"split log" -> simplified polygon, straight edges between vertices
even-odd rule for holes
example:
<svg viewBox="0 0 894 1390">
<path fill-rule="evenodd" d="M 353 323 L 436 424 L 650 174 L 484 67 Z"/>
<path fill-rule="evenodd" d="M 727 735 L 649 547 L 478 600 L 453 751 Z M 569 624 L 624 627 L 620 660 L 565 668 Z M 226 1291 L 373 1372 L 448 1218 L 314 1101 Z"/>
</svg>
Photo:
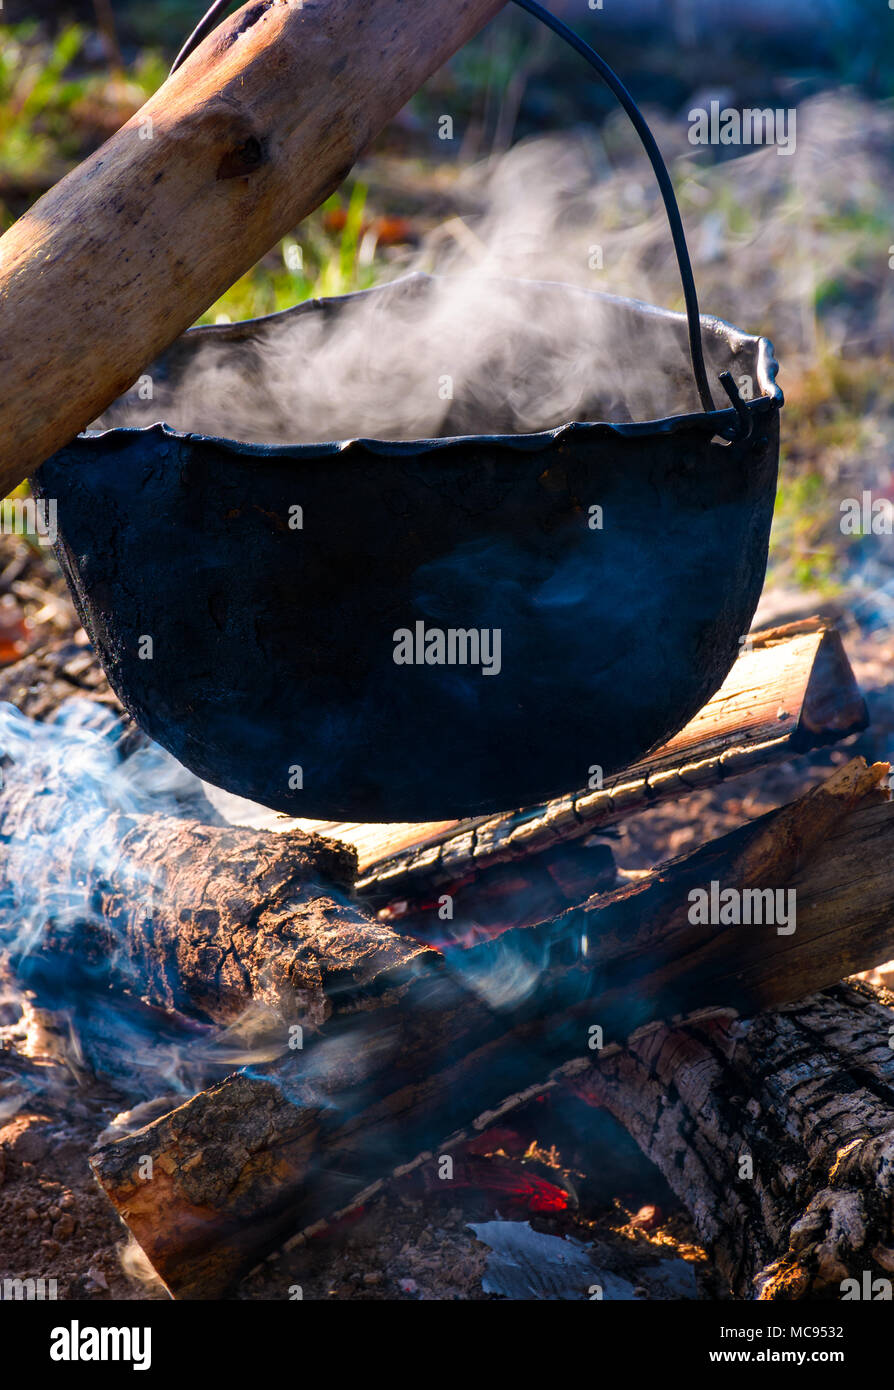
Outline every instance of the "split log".
<svg viewBox="0 0 894 1390">
<path fill-rule="evenodd" d="M 569 1084 L 590 1103 L 604 1105 L 628 1129 L 690 1211 L 716 1265 L 721 1286 L 738 1297 L 771 1300 L 884 1296 L 894 1269 L 894 999 L 863 986 L 847 984 L 744 1023 L 718 1019 L 647 1031 L 639 1040 L 579 1072 Z"/>
<path fill-rule="evenodd" d="M 530 863 L 533 856 L 582 840 L 603 828 L 657 804 L 841 739 L 867 727 L 867 711 L 837 632 L 816 618 L 754 634 L 719 692 L 675 738 L 640 763 L 608 780 L 599 791 L 579 790 L 538 807 L 486 818 L 419 825 L 378 826 L 294 820 L 295 828 L 314 830 L 356 846 L 359 866 L 358 892 L 376 904 L 399 902 L 400 914 L 410 916 L 427 897 L 468 884 L 478 893 L 480 875 L 498 865 Z"/>
<path fill-rule="evenodd" d="M 731 834 L 639 883 L 598 898 L 538 927 L 523 928 L 448 958 L 397 987 L 381 1008 L 333 1016 L 299 1054 L 235 1074 L 153 1124 L 104 1150 L 92 1161 L 99 1180 L 168 1287 L 179 1297 L 213 1297 L 283 1237 L 355 1202 L 400 1164 L 432 1161 L 431 1144 L 538 1081 L 549 1068 L 589 1054 L 595 1025 L 606 1042 L 622 1042 L 645 1023 L 731 1004 L 745 1016 L 789 1002 L 883 958 L 890 950 L 890 850 L 894 842 L 894 808 L 877 788 L 882 769 L 867 770 L 857 762 L 804 799 Z M 770 927 L 692 925 L 687 910 L 689 889 L 712 879 L 739 890 L 797 884 L 797 928 L 793 935 L 779 936 Z"/>
<path fill-rule="evenodd" d="M 432 5 L 429 0 L 253 0 L 215 30 L 153 97 L 100 149 L 40 199 L 0 240 L 0 497 L 131 387 L 143 369 L 288 231 L 332 193 L 377 133 L 433 72 L 500 10 L 504 0 L 455 0 L 449 5 Z"/>
</svg>

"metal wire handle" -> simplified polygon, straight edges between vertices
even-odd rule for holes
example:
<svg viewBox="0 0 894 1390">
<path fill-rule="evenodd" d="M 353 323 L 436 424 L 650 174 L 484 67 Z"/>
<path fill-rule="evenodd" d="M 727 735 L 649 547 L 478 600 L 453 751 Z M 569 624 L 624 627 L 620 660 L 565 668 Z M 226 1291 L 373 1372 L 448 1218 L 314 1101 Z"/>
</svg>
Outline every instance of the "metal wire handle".
<svg viewBox="0 0 894 1390">
<path fill-rule="evenodd" d="M 191 54 L 212 30 L 230 7 L 232 0 L 214 0 L 214 2 L 200 20 L 179 51 L 171 67 L 169 76 L 173 74 Z"/>
<path fill-rule="evenodd" d="M 637 104 L 617 74 L 576 32 L 536 0 L 514 0 L 515 4 L 539 20 L 559 36 L 591 65 L 611 90 L 630 118 L 653 168 L 667 215 L 683 289 L 688 325 L 689 348 L 695 382 L 703 409 L 710 413 L 716 410 L 708 382 L 704 357 L 698 299 L 682 218 L 671 178 L 652 132 Z M 232 0 L 215 0 L 179 51 L 171 69 L 172 75 L 208 35 L 232 4 Z M 751 432 L 752 424 L 730 373 L 725 371 L 719 379 L 737 411 L 738 425 L 734 433 Z"/>
<path fill-rule="evenodd" d="M 519 7 L 534 16 L 561 37 L 592 66 L 617 98 L 631 120 L 651 163 L 663 200 L 670 228 L 683 289 L 687 315 L 690 353 L 695 380 L 702 406 L 706 412 L 714 411 L 715 407 L 708 383 L 704 359 L 697 293 L 681 215 L 670 175 L 648 123 L 626 87 L 611 67 L 576 32 L 535 0 L 513 0 Z"/>
</svg>

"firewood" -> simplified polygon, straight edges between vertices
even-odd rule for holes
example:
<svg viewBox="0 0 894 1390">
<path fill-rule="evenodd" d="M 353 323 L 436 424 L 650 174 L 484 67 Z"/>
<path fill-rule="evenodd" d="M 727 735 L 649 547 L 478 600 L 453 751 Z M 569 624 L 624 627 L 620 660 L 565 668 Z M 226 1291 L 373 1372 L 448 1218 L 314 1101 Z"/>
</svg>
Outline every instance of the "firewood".
<svg viewBox="0 0 894 1390">
<path fill-rule="evenodd" d="M 619 1044 L 648 1022 L 730 1005 L 745 1016 L 789 1002 L 878 961 L 888 949 L 889 858 L 894 836 L 894 809 L 878 785 L 886 766 L 867 769 L 857 760 L 801 801 L 737 831 L 639 883 L 595 899 L 537 927 L 523 928 L 438 962 L 399 984 L 379 1007 L 333 1015 L 299 1053 L 232 1076 L 138 1133 L 104 1150 L 93 1160 L 98 1178 L 168 1287 L 180 1297 L 213 1297 L 287 1232 L 299 1230 L 349 1204 L 400 1163 L 432 1161 L 431 1144 L 536 1082 L 552 1066 L 590 1055 L 596 1028 L 600 1043 Z M 725 927 L 692 925 L 687 912 L 690 891 L 712 879 L 737 890 L 797 885 L 797 927 L 792 936 L 747 924 Z"/>
<path fill-rule="evenodd" d="M 623 1123 L 689 1209 L 716 1265 L 721 1291 L 742 1298 L 772 1299 L 889 1297 L 894 1264 L 894 1068 L 892 996 L 849 983 L 743 1023 L 716 1019 L 648 1030 L 641 1038 L 577 1073 L 568 1083 L 592 1104 L 603 1105 Z"/>
<path fill-rule="evenodd" d="M 68 801 L 46 781 L 18 778 L 12 765 L 0 795 L 0 838 L 6 846 L 0 867 L 4 904 L 0 919 L 0 936 L 15 942 L 24 907 L 41 935 L 38 953 L 27 933 L 18 974 L 35 984 L 51 961 L 62 959 L 159 1008 L 222 1024 L 234 1022 L 251 1004 L 264 1006 L 279 1023 L 322 1024 L 342 995 L 356 1007 L 435 953 L 368 917 L 348 900 L 356 862 L 349 848 L 314 836 L 280 836 L 164 815 L 84 807 L 76 817 L 67 814 Z"/>
<path fill-rule="evenodd" d="M 604 827 L 657 804 L 843 738 L 866 727 L 868 714 L 837 631 L 815 619 L 755 633 L 721 689 L 688 726 L 665 746 L 596 790 L 570 790 L 567 796 L 538 807 L 487 818 L 420 825 L 365 826 L 333 823 L 295 822 L 297 829 L 316 830 L 356 846 L 359 865 L 358 892 L 378 905 L 403 900 L 402 912 L 411 914 L 419 901 L 476 877 L 496 865 L 531 861 L 533 855 L 586 838 Z"/>
<path fill-rule="evenodd" d="M 377 133 L 435 70 L 498 12 L 504 0 L 458 0 L 446 6 L 416 0 L 254 0 L 223 23 L 114 136 L 45 195 L 0 240 L 0 371 L 3 429 L 0 445 L 0 497 L 4 495 L 130 387 L 146 366 L 284 235 L 334 191 Z"/>
<path fill-rule="evenodd" d="M 284 836 L 190 824 L 191 805 L 185 808 L 182 822 L 165 824 L 163 819 L 94 811 L 87 820 L 68 818 L 58 771 L 30 769 L 23 781 L 11 766 L 0 794 L 0 829 L 10 848 L 0 871 L 14 903 L 18 879 L 49 904 L 42 959 L 60 952 L 92 962 L 107 957 L 111 983 L 137 991 L 149 1004 L 218 1023 L 232 1023 L 248 1005 L 261 1003 L 283 1021 L 318 1020 L 328 1008 L 320 981 L 350 969 L 350 957 L 409 962 L 415 958 L 407 943 L 344 902 L 329 899 L 333 887 L 349 888 L 355 848 L 346 841 L 341 856 L 295 830 Z M 783 688 L 802 718 L 830 688 L 840 692 L 835 707 L 854 719 L 863 709 L 836 633 L 809 631 L 755 639 L 759 651 L 771 642 L 781 655 L 781 674 L 767 696 L 755 682 L 770 675 L 766 667 L 748 672 L 748 658 L 738 663 L 744 672 L 743 694 L 723 701 L 725 729 L 737 718 L 741 744 L 763 747 L 769 707 L 775 720 Z M 503 916 L 519 924 L 557 915 L 568 906 L 612 884 L 611 855 L 602 847 L 584 849 L 577 835 L 564 840 L 551 837 L 549 850 L 500 863 L 471 883 L 479 917 Z M 77 635 L 0 672 L 0 694 L 43 716 L 70 695 L 90 695 L 114 710 L 117 706 L 89 650 Z M 83 865 L 79 928 L 53 923 L 52 905 L 71 887 L 69 864 Z M 309 844 L 318 887 L 301 891 L 298 868 Z M 32 869 L 37 844 L 52 846 L 36 875 Z M 640 913 L 646 900 L 635 886 L 623 893 Z M 125 741 L 138 746 L 141 735 L 129 727 Z M 338 996 L 348 1008 L 353 995 L 343 988 Z M 717 720 L 705 711 L 700 723 L 713 727 Z M 313 959 L 317 976 L 307 974 Z M 27 852 L 27 871 L 19 860 Z"/>
<path fill-rule="evenodd" d="M 480 910 L 486 895 L 500 896 L 509 873 L 527 879 L 531 903 L 542 902 L 541 918 L 564 907 L 560 887 L 550 903 L 543 889 L 569 874 L 590 876 L 589 893 L 602 888 L 608 868 L 606 855 L 583 849 L 582 841 L 600 829 L 694 788 L 724 781 L 812 748 L 845 738 L 867 726 L 866 708 L 837 632 L 814 619 L 751 635 L 751 650 L 738 661 L 725 685 L 681 734 L 641 764 L 608 781 L 601 793 L 577 792 L 543 806 L 483 820 L 422 825 L 367 825 L 289 820 L 258 808 L 260 822 L 278 831 L 316 833 L 344 843 L 358 854 L 357 891 L 367 905 L 398 904 L 388 919 L 409 918 L 426 900 L 469 886 Z M 0 696 L 34 718 L 45 719 L 71 696 L 94 698 L 118 714 L 124 726 L 123 748 L 126 753 L 146 741 L 115 697 L 81 629 L 0 671 Z"/>
</svg>

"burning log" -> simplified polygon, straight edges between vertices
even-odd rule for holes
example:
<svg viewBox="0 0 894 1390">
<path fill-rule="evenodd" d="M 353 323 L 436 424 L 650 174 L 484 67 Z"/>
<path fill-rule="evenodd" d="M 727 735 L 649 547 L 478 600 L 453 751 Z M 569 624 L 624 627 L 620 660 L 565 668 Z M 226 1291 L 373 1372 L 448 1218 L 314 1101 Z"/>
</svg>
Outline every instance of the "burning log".
<svg viewBox="0 0 894 1390">
<path fill-rule="evenodd" d="M 3 382 L 3 435 L 0 447 L 0 496 L 7 495 L 18 482 L 134 384 L 143 369 L 284 235 L 333 191 L 381 128 L 439 66 L 499 11 L 504 0 L 458 0 L 446 8 L 421 0 L 316 0 L 260 0 L 244 6 L 210 35 L 167 82 L 108 142 L 39 200 L 0 240 L 0 378 Z"/>
<path fill-rule="evenodd" d="M 178 1296 L 209 1296 L 286 1234 L 352 1205 L 401 1160 L 431 1165 L 430 1152 L 451 1153 L 482 1111 L 510 1109 L 569 1053 L 572 1071 L 588 1068 L 586 1035 L 593 1023 L 618 1040 L 645 1018 L 667 1016 L 738 999 L 743 1013 L 774 1006 L 887 955 L 885 853 L 893 830 L 889 808 L 880 803 L 839 819 L 864 790 L 874 803 L 876 777 L 850 769 L 800 807 L 777 813 L 663 871 L 536 928 L 449 960 L 373 921 L 346 899 L 354 865 L 349 851 L 295 834 L 276 835 L 95 808 L 77 830 L 49 778 L 17 779 L 13 764 L 0 797 L 0 829 L 8 845 L 32 845 L 40 827 L 64 835 L 61 851 L 44 865 L 79 863 L 79 848 L 92 848 L 82 889 L 93 906 L 78 935 L 51 927 L 42 955 L 102 964 L 112 950 L 117 981 L 164 1006 L 227 1022 L 258 1000 L 282 1020 L 308 1024 L 305 1052 L 233 1076 L 96 1160 L 99 1177 Z M 743 887 L 788 882 L 799 859 L 816 894 L 798 888 L 798 928 L 791 938 L 733 926 L 716 935 L 685 920 L 686 885 L 701 882 Z M 827 739 L 859 719 L 862 710 L 836 636 L 788 632 L 779 644 L 787 671 L 802 670 L 798 724 Z M 58 694 L 93 693 L 88 654 L 63 650 L 56 661 Z M 852 881 L 864 833 L 876 871 L 865 875 L 859 902 L 841 885 Z M 23 663 L 5 673 L 9 696 L 28 699 L 32 685 Z M 824 886 L 814 854 L 824 830 L 839 823 L 830 844 Z M 153 1157 L 153 1181 L 134 1180 L 133 1154 Z M 506 974 L 508 962 L 523 976 L 521 1001 Z M 786 1253 L 768 1239 L 762 1246 L 767 1261 Z M 600 1066 L 628 1054 L 609 1044 Z M 752 729 L 770 717 L 759 702 Z M 581 847 L 553 841 L 553 854 Z M 5 889 L 16 875 L 7 857 Z M 738 719 L 750 710 L 743 690 Z M 512 872 L 529 873 L 517 859 Z"/>
<path fill-rule="evenodd" d="M 351 901 L 357 859 L 352 847 L 301 832 L 279 835 L 225 825 L 201 794 L 201 785 L 116 716 L 116 706 L 90 653 L 77 641 L 65 640 L 18 663 L 0 676 L 0 691 L 31 707 L 31 675 L 37 675 L 46 723 L 22 717 L 5 705 L 0 713 L 0 845 L 0 943 L 21 981 L 61 999 L 78 998 L 72 984 L 129 994 L 152 1008 L 195 1021 L 230 1026 L 252 1008 L 254 1035 L 298 1021 L 318 1027 L 342 996 L 357 1007 L 435 953 L 373 920 Z M 44 687 L 39 678 L 49 671 L 53 679 Z"/>
<path fill-rule="evenodd" d="M 887 767 L 866 768 L 858 759 L 802 799 L 660 870 L 642 882 L 600 897 L 537 927 L 521 928 L 467 951 L 438 959 L 363 1010 L 333 1015 L 302 1053 L 237 1073 L 141 1131 L 103 1150 L 93 1161 L 97 1177 L 168 1287 L 179 1297 L 214 1296 L 283 1237 L 355 1203 L 398 1163 L 432 1162 L 452 1144 L 447 1136 L 543 1077 L 550 1068 L 588 1055 L 604 1042 L 620 1044 L 645 1023 L 729 1005 L 746 1016 L 790 1002 L 878 961 L 887 952 L 891 880 L 887 866 L 894 837 L 894 809 L 878 785 Z M 743 902 L 746 892 L 796 888 L 797 930 L 780 919 L 773 930 L 743 921 L 703 923 L 691 916 L 693 893 L 716 882 Z"/>
<path fill-rule="evenodd" d="M 722 688 L 697 716 L 667 745 L 596 790 L 579 790 L 542 806 L 477 820 L 387 826 L 298 823 L 356 846 L 359 864 L 358 891 L 371 902 L 403 900 L 402 915 L 411 915 L 425 898 L 471 883 L 471 895 L 479 894 L 481 875 L 496 866 L 531 862 L 532 856 L 578 842 L 602 828 L 659 803 L 841 739 L 867 727 L 867 711 L 837 631 L 816 618 L 753 634 Z"/>
<path fill-rule="evenodd" d="M 101 794 L 88 813 L 82 797 L 75 818 L 68 813 L 69 767 L 53 765 L 52 738 L 38 755 L 29 744 L 21 769 L 11 763 L 0 798 L 0 831 L 8 849 L 0 868 L 0 886 L 44 942 L 29 970 L 60 960 L 93 967 L 106 960 L 111 980 L 158 1007 L 229 1025 L 253 1002 L 267 1006 L 283 1021 L 321 1022 L 328 1012 L 323 981 L 340 980 L 339 999 L 349 1006 L 347 983 L 361 980 L 352 953 L 370 974 L 409 966 L 416 957 L 406 935 L 394 935 L 346 902 L 354 866 L 354 846 L 346 840 L 341 848 L 294 830 L 283 836 L 201 824 L 194 817 L 215 815 L 208 805 L 178 807 L 179 820 L 113 809 Z M 742 659 L 722 692 L 654 764 L 670 764 L 678 743 L 700 755 L 702 767 L 727 756 L 735 727 L 737 758 L 747 764 L 766 754 L 769 733 L 789 752 L 798 741 L 825 741 L 862 723 L 865 713 L 837 633 L 802 626 L 756 637 L 754 654 Z M 480 918 L 490 910 L 517 923 L 544 920 L 614 883 L 611 853 L 603 846 L 587 848 L 580 844 L 584 806 L 575 816 L 549 832 L 548 848 L 520 859 L 515 836 L 507 836 L 511 860 L 474 875 L 468 889 Z M 73 696 L 91 696 L 107 719 L 118 707 L 88 647 L 77 637 L 30 656 L 0 674 L 0 694 L 42 717 Z M 118 775 L 114 757 L 96 775 L 102 790 Z M 124 742 L 139 746 L 142 736 L 128 724 Z M 412 925 L 430 933 L 437 911 Z M 79 868 L 80 894 L 71 897 L 73 864 Z M 778 713 L 783 707 L 792 714 L 780 735 Z M 643 784 L 635 769 L 626 786 Z M 610 787 L 602 800 L 618 801 Z M 739 763 L 724 762 L 729 776 Z"/>
<path fill-rule="evenodd" d="M 719 1019 L 654 1029 L 577 1075 L 570 1085 L 591 1103 L 603 1105 L 623 1123 L 689 1209 L 716 1262 L 721 1281 L 739 1298 L 881 1297 L 894 1269 L 894 1069 L 892 997 L 851 982 L 742 1024 Z"/>
</svg>

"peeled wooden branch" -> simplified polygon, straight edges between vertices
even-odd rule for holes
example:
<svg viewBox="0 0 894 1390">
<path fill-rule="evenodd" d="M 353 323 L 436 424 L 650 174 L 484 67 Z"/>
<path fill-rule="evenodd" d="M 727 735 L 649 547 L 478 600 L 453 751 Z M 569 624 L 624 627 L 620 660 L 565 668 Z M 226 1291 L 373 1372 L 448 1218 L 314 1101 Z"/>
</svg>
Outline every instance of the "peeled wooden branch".
<svg viewBox="0 0 894 1390">
<path fill-rule="evenodd" d="M 608 1043 L 621 1043 L 646 1022 L 730 1004 L 747 1015 L 786 1003 L 878 961 L 890 950 L 891 849 L 894 845 L 894 809 L 877 786 L 884 768 L 868 769 L 857 760 L 807 797 L 659 871 L 641 884 L 598 898 L 538 927 L 522 928 L 448 959 L 400 984 L 379 1007 L 333 1016 L 299 1054 L 233 1076 L 148 1127 L 103 1151 L 94 1161 L 97 1177 L 168 1286 L 181 1297 L 211 1297 L 284 1236 L 356 1201 L 363 1189 L 430 1149 L 434 1143 L 543 1077 L 551 1067 L 588 1055 L 594 1024 Z M 767 926 L 694 926 L 688 919 L 689 891 L 713 878 L 740 890 L 798 884 L 797 930 L 783 937 Z"/>
<path fill-rule="evenodd" d="M 0 241 L 0 497 L 11 489 L 132 385 L 144 368 L 285 234 L 335 190 L 376 134 L 433 72 L 499 11 L 504 0 L 455 0 L 444 6 L 425 0 L 253 0 L 219 27 L 122 129 L 25 213 Z"/>
</svg>

